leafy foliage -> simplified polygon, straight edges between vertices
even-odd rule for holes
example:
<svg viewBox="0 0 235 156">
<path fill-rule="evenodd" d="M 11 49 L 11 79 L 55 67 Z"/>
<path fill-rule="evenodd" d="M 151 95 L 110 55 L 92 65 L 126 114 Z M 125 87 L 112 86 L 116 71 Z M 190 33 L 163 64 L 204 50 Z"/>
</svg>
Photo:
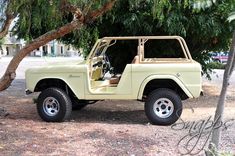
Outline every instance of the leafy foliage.
<svg viewBox="0 0 235 156">
<path fill-rule="evenodd" d="M 212 69 L 225 69 L 225 64 L 224 64 L 217 62 L 212 62 L 208 63 L 208 66 Z"/>
<path fill-rule="evenodd" d="M 231 22 L 235 20 L 235 11 L 233 12 L 232 12 L 229 14 L 228 21 Z"/>
<path fill-rule="evenodd" d="M 86 26 L 80 31 L 75 31 L 72 33 L 65 36 L 59 40 L 67 44 L 71 44 L 77 47 L 82 47 L 86 56 L 97 39 L 106 36 L 159 35 L 179 35 L 185 38 L 193 57 L 203 65 L 203 71 L 207 70 L 206 60 L 209 58 L 208 51 L 218 51 L 227 50 L 231 41 L 231 34 L 234 29 L 235 23 L 229 23 L 227 19 L 230 13 L 234 11 L 235 0 L 219 0 L 221 1 L 209 0 L 178 0 L 174 1 L 160 0 L 119 0 L 111 11 L 97 21 Z M 84 0 L 20 0 L 22 1 L 12 0 L 11 8 L 13 12 L 18 12 L 18 19 L 14 28 L 14 32 L 19 38 L 23 38 L 29 41 L 53 29 L 55 29 L 71 21 L 73 17 L 71 13 L 63 8 L 64 2 L 73 4 L 80 7 L 83 13 L 87 14 L 90 8 L 97 8 L 107 1 L 105 0 L 96 1 Z M 116 53 L 110 54 L 113 59 L 113 65 L 119 68 L 120 64 L 125 64 L 125 62 L 129 62 L 131 58 L 125 49 L 132 49 L 131 45 L 126 44 L 124 48 L 116 49 Z M 163 48 L 167 49 L 167 46 L 161 45 Z M 160 45 L 155 45 L 151 48 L 155 48 Z"/>
<path fill-rule="evenodd" d="M 12 0 L 10 4 L 10 8 L 12 12 L 16 12 L 18 16 L 18 19 L 13 29 L 13 30 L 18 37 L 21 38 L 25 39 L 29 41 L 40 36 L 45 33 L 53 29 L 56 29 L 67 23 L 72 21 L 73 20 L 73 16 L 71 13 L 71 9 L 65 9 L 67 4 L 73 5 L 76 7 L 80 8 L 83 13 L 88 13 L 88 11 L 93 10 L 98 8 L 108 1 L 108 0 L 93 1 L 87 0 L 22 0 L 20 1 L 16 0 Z M 76 31 L 74 35 L 78 34 L 77 33 Z"/>
<path fill-rule="evenodd" d="M 117 1 L 116 6 L 110 13 L 106 15 L 99 21 L 91 25 L 91 31 L 99 31 L 96 33 L 99 37 L 110 36 L 154 35 L 179 35 L 185 38 L 193 57 L 203 65 L 203 70 L 207 72 L 207 66 L 205 62 L 209 59 L 208 51 L 227 51 L 229 47 L 231 37 L 235 24 L 227 21 L 228 16 L 234 9 L 235 0 L 224 0 L 218 1 L 208 4 L 204 7 L 196 5 L 195 4 L 201 1 L 177 1 L 155 0 L 139 0 L 135 1 L 127 0 Z M 117 54 L 121 56 L 115 62 L 124 62 L 123 58 L 127 58 L 127 51 L 120 50 Z M 87 38 L 86 43 L 93 43 L 93 38 Z M 83 41 L 78 40 L 79 46 Z M 119 65 L 114 63 L 114 66 L 118 67 Z M 169 48 L 162 45 L 165 49 Z M 83 36 L 82 32 L 80 36 Z"/>
</svg>

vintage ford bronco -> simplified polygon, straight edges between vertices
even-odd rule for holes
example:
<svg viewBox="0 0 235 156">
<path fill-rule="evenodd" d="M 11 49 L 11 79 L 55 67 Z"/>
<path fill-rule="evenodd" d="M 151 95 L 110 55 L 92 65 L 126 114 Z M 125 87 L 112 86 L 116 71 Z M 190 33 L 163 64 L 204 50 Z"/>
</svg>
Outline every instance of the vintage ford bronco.
<svg viewBox="0 0 235 156">
<path fill-rule="evenodd" d="M 29 94 L 33 92 L 41 92 L 37 101 L 37 110 L 41 118 L 48 122 L 60 122 L 68 119 L 71 113 L 72 109 L 80 109 L 88 105 L 100 100 L 110 99 L 115 100 L 137 100 L 145 102 L 145 111 L 146 115 L 152 124 L 164 125 L 168 125 L 172 124 L 178 120 L 182 112 L 182 100 L 199 97 L 201 92 L 201 65 L 192 59 L 185 41 L 182 37 L 176 36 L 140 36 L 138 37 L 105 37 L 97 41 L 86 60 L 82 62 L 58 64 L 49 65 L 42 67 L 28 69 L 26 72 L 26 93 Z M 135 53 L 131 59 L 132 61 L 126 63 L 122 72 L 116 73 L 112 66 L 112 62 L 107 54 L 107 50 L 112 53 L 112 49 L 116 45 L 121 46 L 116 42 L 124 42 L 126 41 L 133 41 L 135 49 L 132 49 Z M 178 49 L 172 53 L 176 56 L 170 55 L 160 56 L 158 52 L 153 52 L 155 49 L 148 48 L 150 43 L 155 44 L 155 41 L 166 41 L 165 43 L 172 41 L 178 43 Z M 128 49 L 124 52 L 128 53 Z"/>
</svg>

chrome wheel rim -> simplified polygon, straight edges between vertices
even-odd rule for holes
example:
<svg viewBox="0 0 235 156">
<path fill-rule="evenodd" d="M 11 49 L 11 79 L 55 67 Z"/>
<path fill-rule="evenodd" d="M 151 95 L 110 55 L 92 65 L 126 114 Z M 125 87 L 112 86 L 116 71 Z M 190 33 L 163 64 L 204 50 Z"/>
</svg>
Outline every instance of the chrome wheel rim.
<svg viewBox="0 0 235 156">
<path fill-rule="evenodd" d="M 167 98 L 161 98 L 159 99 L 155 102 L 153 106 L 154 112 L 158 117 L 163 118 L 167 118 L 172 115 L 172 114 L 174 110 L 174 106 L 172 102 L 172 101 Z"/>
<path fill-rule="evenodd" d="M 60 106 L 58 100 L 53 97 L 48 97 L 44 100 L 43 105 L 43 110 L 46 114 L 46 115 L 50 116 L 54 116 L 57 115 L 60 109 Z"/>
</svg>

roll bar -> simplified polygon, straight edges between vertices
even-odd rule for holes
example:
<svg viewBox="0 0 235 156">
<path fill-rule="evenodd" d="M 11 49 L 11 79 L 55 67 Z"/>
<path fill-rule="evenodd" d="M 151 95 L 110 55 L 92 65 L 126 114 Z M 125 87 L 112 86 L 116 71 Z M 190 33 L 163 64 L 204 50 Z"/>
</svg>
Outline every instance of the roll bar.
<svg viewBox="0 0 235 156">
<path fill-rule="evenodd" d="M 88 57 L 88 58 L 92 58 L 93 57 L 96 50 L 97 49 L 101 46 L 104 46 L 100 43 L 103 41 L 107 41 L 108 43 L 109 44 L 111 40 L 115 40 L 116 43 L 116 40 L 138 40 L 139 44 L 139 48 L 140 47 L 145 45 L 143 44 L 149 40 L 158 39 L 162 40 L 175 39 L 179 42 L 185 56 L 185 57 L 191 61 L 192 61 L 192 58 L 190 54 L 189 50 L 185 41 L 182 37 L 178 36 L 125 36 L 121 37 L 104 37 L 98 40 L 97 41 Z M 144 52 L 142 52 L 142 56 L 144 57 Z M 106 47 L 105 51 L 107 49 Z"/>
</svg>

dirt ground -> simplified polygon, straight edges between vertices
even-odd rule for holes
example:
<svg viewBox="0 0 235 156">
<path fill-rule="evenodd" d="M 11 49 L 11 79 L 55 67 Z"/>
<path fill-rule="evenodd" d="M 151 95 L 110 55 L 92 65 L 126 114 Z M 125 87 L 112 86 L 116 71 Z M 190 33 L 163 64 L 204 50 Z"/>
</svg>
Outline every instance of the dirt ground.
<svg viewBox="0 0 235 156">
<path fill-rule="evenodd" d="M 0 155 L 165 155 L 179 155 L 183 148 L 176 145 L 182 137 L 189 133 L 189 129 L 176 130 L 169 126 L 154 126 L 149 124 L 144 112 L 143 103 L 132 101 L 102 101 L 95 104 L 91 105 L 80 111 L 73 111 L 71 120 L 63 123 L 47 123 L 42 121 L 37 114 L 35 105 L 32 101 L 32 96 L 28 97 L 24 95 L 24 80 L 16 80 L 10 88 L 0 94 L 0 103 L 7 111 L 9 115 L 5 117 L 0 117 Z M 189 100 L 184 102 L 184 110 L 181 118 L 186 122 L 204 120 L 214 113 L 215 109 L 215 105 L 218 99 L 219 90 L 216 86 L 208 85 L 204 85 L 205 95 L 199 99 Z M 227 129 L 222 132 L 222 141 L 221 146 L 223 150 L 230 153 L 235 152 L 235 123 L 230 119 L 235 119 L 234 90 L 229 89 L 229 94 L 226 101 L 225 118 L 228 122 Z M 199 155 L 203 155 L 202 151 Z"/>
<path fill-rule="evenodd" d="M 72 112 L 71 120 L 61 123 L 47 123 L 41 120 L 37 114 L 35 105 L 31 99 L 37 95 L 25 96 L 24 91 L 25 87 L 25 83 L 23 79 L 16 79 L 9 89 L 0 93 L 0 106 L 5 108 L 8 114 L 7 116 L 0 116 L 0 156 L 17 155 L 128 155 L 132 156 L 153 155 L 161 156 L 176 155 L 187 153 L 186 148 L 188 142 L 190 147 L 196 146 L 192 152 L 188 151 L 188 154 L 195 154 L 201 148 L 206 149 L 208 143 L 207 138 L 210 137 L 210 132 L 200 127 L 204 125 L 210 116 L 214 114 L 220 90 L 220 85 L 216 83 L 212 83 L 208 81 L 204 81 L 203 90 L 204 88 L 204 96 L 197 99 L 184 101 L 184 109 L 180 120 L 177 121 L 178 124 L 174 126 L 156 126 L 149 124 L 144 112 L 144 103 L 133 101 L 101 101 L 93 105 L 88 106 L 82 110 Z M 233 84 L 229 89 L 226 104 L 221 143 L 221 148 L 223 152 L 229 152 L 235 155 L 235 90 Z M 192 136 L 188 136 L 189 132 L 197 137 L 189 141 Z M 204 155 L 203 150 L 195 155 Z M 202 129 L 204 133 L 201 135 L 197 135 Z"/>
</svg>

